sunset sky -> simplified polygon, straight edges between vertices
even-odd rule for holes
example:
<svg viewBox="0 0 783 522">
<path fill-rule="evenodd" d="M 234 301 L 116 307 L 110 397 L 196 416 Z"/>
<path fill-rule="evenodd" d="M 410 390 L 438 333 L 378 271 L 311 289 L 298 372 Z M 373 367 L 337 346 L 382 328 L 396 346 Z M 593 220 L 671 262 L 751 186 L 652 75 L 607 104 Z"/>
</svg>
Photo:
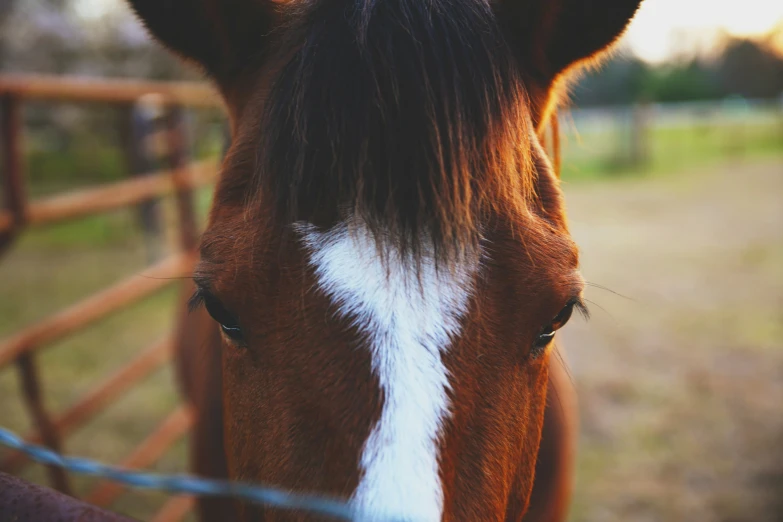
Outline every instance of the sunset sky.
<svg viewBox="0 0 783 522">
<path fill-rule="evenodd" d="M 645 60 L 652 61 L 660 61 L 679 53 L 688 53 L 700 47 L 705 50 L 715 45 L 717 36 L 723 31 L 735 36 L 755 36 L 767 33 L 777 26 L 783 23 L 783 0 L 646 0 L 629 29 L 626 37 L 633 51 Z"/>
<path fill-rule="evenodd" d="M 678 54 L 691 54 L 696 50 L 708 51 L 719 39 L 721 32 L 737 36 L 754 36 L 767 33 L 775 27 L 783 25 L 783 0 L 646 0 L 626 36 L 631 49 L 643 59 L 654 62 L 664 60 Z M 124 8 L 122 0 L 76 0 L 78 13 L 88 18 L 97 18 L 109 12 Z"/>
</svg>

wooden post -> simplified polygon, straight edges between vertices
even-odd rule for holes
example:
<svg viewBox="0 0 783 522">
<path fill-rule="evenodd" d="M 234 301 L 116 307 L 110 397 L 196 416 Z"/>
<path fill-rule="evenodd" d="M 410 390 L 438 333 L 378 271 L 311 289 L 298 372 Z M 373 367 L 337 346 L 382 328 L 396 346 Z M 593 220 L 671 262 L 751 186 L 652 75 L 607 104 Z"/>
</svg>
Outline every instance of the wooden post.
<svg viewBox="0 0 783 522">
<path fill-rule="evenodd" d="M 632 108 L 631 134 L 630 137 L 630 164 L 635 167 L 643 166 L 647 164 L 649 159 L 649 138 L 648 134 L 649 108 L 649 104 L 643 102 L 634 104 Z"/>
<path fill-rule="evenodd" d="M 61 454 L 62 447 L 60 434 L 43 403 L 38 369 L 35 356 L 31 351 L 21 355 L 17 360 L 17 365 L 20 375 L 22 387 L 22 393 L 27 407 L 32 416 L 37 430 L 45 446 Z M 70 495 L 71 489 L 67 474 L 64 469 L 58 466 L 51 465 L 47 466 L 50 482 L 54 488 L 63 493 Z"/>
<path fill-rule="evenodd" d="M 180 106 L 172 106 L 167 116 L 167 131 L 169 151 L 169 165 L 174 179 L 176 202 L 179 221 L 180 233 L 179 239 L 182 250 L 192 252 L 196 249 L 198 240 L 197 225 L 193 197 L 193 191 L 187 174 L 190 157 L 190 146 L 186 123 L 186 114 L 184 108 Z"/>
<path fill-rule="evenodd" d="M 155 151 L 150 150 L 149 142 L 155 135 L 155 126 L 157 122 L 150 104 L 141 101 L 126 108 L 124 117 L 127 127 L 125 153 L 132 177 L 140 177 L 150 175 L 156 170 L 157 162 Z M 137 210 L 139 219 L 144 235 L 148 264 L 153 264 L 164 257 L 163 241 L 162 210 L 158 197 L 138 203 Z"/>
<path fill-rule="evenodd" d="M 11 95 L 5 95 L 0 100 L 0 130 L 2 165 L 2 179 L 4 200 L 0 212 L 0 224 L 4 213 L 7 217 L 5 227 L 0 225 L 0 256 L 9 247 L 19 230 L 24 225 L 26 205 L 26 194 L 23 177 L 24 163 L 22 141 L 22 105 L 20 99 Z"/>
<path fill-rule="evenodd" d="M 11 217 L 11 223 L 7 230 L 0 232 L 0 254 L 7 249 L 25 223 L 26 209 L 26 194 L 23 177 L 24 165 L 22 138 L 23 124 L 21 99 L 6 94 L 1 100 L 2 118 L 3 167 L 4 205 L 6 211 Z M 61 447 L 59 435 L 43 403 L 42 395 L 36 360 L 33 354 L 28 352 L 21 355 L 15 360 L 20 376 L 23 397 L 37 429 L 46 445 L 56 451 L 60 451 Z M 56 466 L 48 466 L 50 481 L 55 488 L 66 494 L 70 492 L 70 488 L 67 475 L 63 469 Z"/>
<path fill-rule="evenodd" d="M 783 143 L 783 89 L 779 95 L 777 100 L 776 109 L 776 113 L 778 121 L 778 135 L 779 143 Z"/>
<path fill-rule="evenodd" d="M 230 127 L 226 121 L 223 126 L 223 132 L 224 136 L 223 137 L 224 140 L 222 154 L 222 159 L 225 158 L 232 143 L 232 135 Z M 781 97 L 781 107 L 783 107 L 783 94 Z"/>
</svg>

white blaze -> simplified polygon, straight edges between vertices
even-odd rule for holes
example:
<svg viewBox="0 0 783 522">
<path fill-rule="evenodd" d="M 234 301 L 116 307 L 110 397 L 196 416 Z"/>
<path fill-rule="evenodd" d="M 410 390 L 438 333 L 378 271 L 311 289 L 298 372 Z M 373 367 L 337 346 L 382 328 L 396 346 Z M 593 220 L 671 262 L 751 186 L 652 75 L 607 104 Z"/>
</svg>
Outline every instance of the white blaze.
<svg viewBox="0 0 783 522">
<path fill-rule="evenodd" d="M 395 252 L 390 253 L 384 265 L 374 242 L 364 223 L 353 224 L 342 224 L 324 233 L 317 232 L 309 225 L 297 225 L 310 254 L 310 261 L 318 278 L 320 287 L 333 301 L 344 316 L 352 319 L 368 337 L 374 371 L 379 380 L 383 398 L 382 414 L 365 444 L 361 458 L 362 478 L 351 500 L 357 508 L 373 517 L 389 517 L 410 521 L 433 522 L 441 520 L 443 511 L 443 494 L 438 465 L 438 443 L 444 422 L 449 414 L 448 377 L 441 355 L 459 333 L 461 319 L 467 309 L 476 263 L 469 261 L 460 266 L 436 270 L 431 258 L 421 262 L 418 278 L 414 265 Z"/>
</svg>

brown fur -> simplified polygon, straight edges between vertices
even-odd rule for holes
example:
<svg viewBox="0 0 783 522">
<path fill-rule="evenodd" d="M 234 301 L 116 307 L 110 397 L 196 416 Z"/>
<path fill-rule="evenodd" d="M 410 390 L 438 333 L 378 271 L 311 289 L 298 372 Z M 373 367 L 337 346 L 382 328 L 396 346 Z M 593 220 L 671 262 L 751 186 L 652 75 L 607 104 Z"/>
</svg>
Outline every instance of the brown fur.
<svg viewBox="0 0 783 522">
<path fill-rule="evenodd" d="M 446 269 L 480 245 L 484 258 L 460 334 L 442 357 L 450 376 L 451 413 L 440 439 L 440 472 L 444 495 L 444 521 L 523 520 L 552 521 L 564 518 L 570 491 L 574 428 L 572 400 L 559 367 L 550 373 L 551 354 L 536 355 L 532 347 L 538 334 L 581 289 L 577 250 L 568 233 L 559 182 L 538 138 L 557 100 L 557 86 L 570 66 L 592 58 L 616 39 L 638 6 L 639 0 L 497 0 L 294 0 L 273 3 L 263 0 L 129 0 L 153 33 L 177 53 L 200 64 L 220 87 L 230 110 L 233 138 L 217 189 L 196 278 L 202 292 L 239 320 L 244 342 L 217 341 L 202 345 L 201 364 L 190 364 L 189 392 L 198 410 L 195 468 L 204 473 L 348 498 L 361 480 L 359 460 L 364 443 L 381 412 L 383 400 L 364 337 L 319 288 L 306 253 L 290 225 L 305 220 L 323 230 L 349 216 L 360 215 L 383 245 L 409 252 L 419 262 L 431 255 Z M 204 520 L 233 519 L 236 508 L 240 520 L 310 520 L 311 516 L 219 501 L 201 504 Z"/>
</svg>

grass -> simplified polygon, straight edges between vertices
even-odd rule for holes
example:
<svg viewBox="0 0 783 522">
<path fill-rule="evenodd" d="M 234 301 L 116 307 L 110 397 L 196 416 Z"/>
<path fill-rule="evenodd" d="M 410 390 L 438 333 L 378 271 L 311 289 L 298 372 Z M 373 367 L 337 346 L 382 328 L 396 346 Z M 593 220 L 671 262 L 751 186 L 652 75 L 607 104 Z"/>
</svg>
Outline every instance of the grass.
<svg viewBox="0 0 783 522">
<path fill-rule="evenodd" d="M 782 254 L 780 237 L 774 235 L 775 209 L 751 204 L 742 207 L 748 220 L 766 220 L 765 235 L 750 237 L 729 256 L 722 241 L 671 241 L 645 258 L 654 238 L 663 241 L 672 231 L 657 226 L 665 202 L 693 198 L 687 208 L 704 212 L 667 225 L 697 234 L 706 219 L 721 227 L 721 212 L 710 199 L 699 198 L 699 184 L 713 184 L 706 171 L 730 169 L 741 183 L 769 183 L 756 174 L 745 180 L 742 173 L 783 157 L 782 129 L 768 122 L 760 125 L 714 129 L 654 129 L 650 136 L 651 162 L 640 168 L 619 162 L 614 133 L 582 133 L 580 143 L 571 137 L 565 148 L 564 173 L 576 238 L 593 257 L 585 257 L 590 280 L 655 303 L 669 281 L 678 281 L 679 313 L 622 315 L 616 320 L 627 328 L 603 327 L 598 338 L 579 337 L 580 344 L 592 344 L 592 364 L 576 357 L 574 372 L 582 399 L 583 432 L 573 521 L 614 520 L 623 513 L 627 519 L 686 520 L 694 502 L 698 520 L 735 520 L 711 516 L 716 512 L 739 513 L 748 506 L 742 494 L 756 475 L 749 470 L 731 482 L 731 470 L 743 463 L 730 456 L 710 467 L 688 458 L 708 458 L 700 444 L 718 452 L 757 456 L 747 445 L 768 443 L 773 434 L 760 423 L 766 437 L 724 441 L 719 429 L 728 429 L 738 414 L 738 399 L 725 396 L 725 389 L 740 396 L 748 391 L 723 384 L 696 355 L 691 348 L 695 341 L 700 357 L 710 357 L 706 344 L 713 342 L 720 361 L 746 357 L 761 365 L 760 382 L 775 376 L 781 345 L 780 307 L 766 293 L 760 301 L 754 290 L 779 269 Z M 0 338 L 145 267 L 147 254 L 134 212 L 127 209 L 27 232 L 0 264 Z M 56 412 L 72 403 L 100 379 L 171 329 L 177 297 L 176 284 L 45 349 L 38 355 L 48 409 Z M 126 455 L 179 401 L 170 369 L 162 369 L 66 440 L 66 451 L 112 462 Z M 15 370 L 0 370 L 0 425 L 24 433 L 31 427 L 21 403 Z M 147 520 L 163 502 L 163 495 L 129 492 L 113 506 L 114 510 Z M 184 440 L 153 468 L 169 472 L 186 470 Z M 649 352 L 649 345 L 658 346 L 662 327 L 678 349 Z M 31 191 L 43 195 L 68 184 L 46 179 Z M 747 424 L 756 426 L 768 403 L 742 413 Z M 46 483 L 42 468 L 32 465 L 22 476 Z M 204 189 L 196 196 L 202 217 L 209 205 L 210 192 Z M 165 222 L 172 225 L 175 213 L 169 200 L 164 202 Z M 670 372 L 688 371 L 684 392 L 681 379 L 670 380 Z M 622 261 L 622 252 L 640 251 L 640 259 Z M 682 463 L 697 469 L 692 487 Z M 580 216 L 591 215 L 590 233 L 580 226 Z M 93 481 L 78 479 L 78 492 L 85 492 Z M 732 186 L 725 180 L 722 195 L 726 199 Z M 695 433 L 680 436 L 679 430 L 691 426 Z M 733 293 L 719 291 L 727 280 Z M 112 160 L 98 158 L 95 165 L 108 165 Z M 668 485 L 667 480 L 679 485 L 682 494 Z M 647 373 L 633 373 L 635 368 L 648 368 Z M 703 480 L 720 487 L 699 486 Z"/>
<path fill-rule="evenodd" d="M 609 178 L 634 178 L 674 173 L 687 169 L 718 165 L 730 161 L 754 161 L 783 156 L 783 116 L 765 118 L 758 121 L 726 122 L 713 126 L 702 125 L 684 126 L 653 126 L 648 129 L 646 160 L 631 160 L 629 128 L 616 121 L 614 128 L 583 131 L 579 128 L 567 127 L 564 135 L 562 176 L 565 181 L 572 182 L 592 181 Z"/>
</svg>

